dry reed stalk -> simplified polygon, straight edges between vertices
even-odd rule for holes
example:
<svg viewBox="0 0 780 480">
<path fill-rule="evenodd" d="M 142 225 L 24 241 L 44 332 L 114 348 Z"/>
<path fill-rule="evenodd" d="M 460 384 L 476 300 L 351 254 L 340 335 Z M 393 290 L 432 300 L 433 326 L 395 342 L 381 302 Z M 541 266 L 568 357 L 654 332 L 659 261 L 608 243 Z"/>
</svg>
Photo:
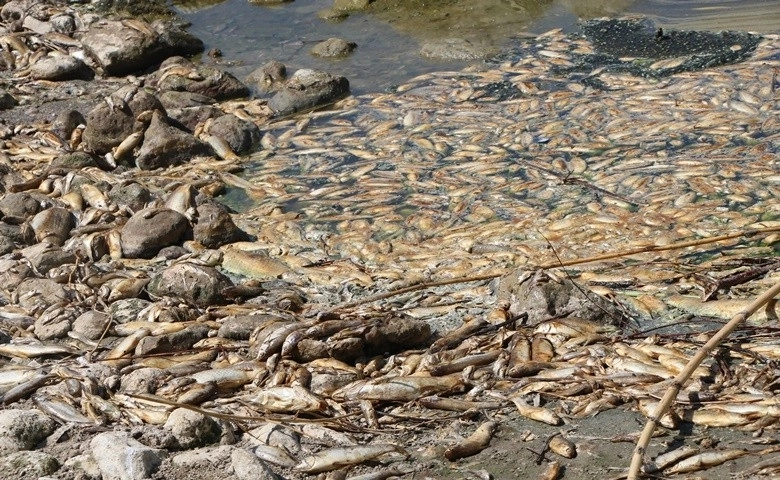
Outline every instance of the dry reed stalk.
<svg viewBox="0 0 780 480">
<path fill-rule="evenodd" d="M 780 293 L 780 282 L 778 282 L 753 301 L 749 306 L 736 315 L 713 336 L 690 360 L 686 366 L 675 379 L 656 408 L 652 416 L 650 416 L 635 447 L 627 478 L 627 480 L 638 480 L 645 452 L 660 417 L 664 415 L 670 407 L 679 392 L 695 370 L 710 353 L 741 323 Z"/>
</svg>

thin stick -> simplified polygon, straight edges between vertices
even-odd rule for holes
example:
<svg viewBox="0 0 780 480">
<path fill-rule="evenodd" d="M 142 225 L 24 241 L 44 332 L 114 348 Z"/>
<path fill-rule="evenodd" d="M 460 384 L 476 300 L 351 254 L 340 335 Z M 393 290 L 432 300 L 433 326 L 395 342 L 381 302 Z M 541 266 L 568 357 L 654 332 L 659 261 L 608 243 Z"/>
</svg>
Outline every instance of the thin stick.
<svg viewBox="0 0 780 480">
<path fill-rule="evenodd" d="M 686 366 L 674 380 L 668 389 L 652 415 L 648 420 L 634 450 L 627 480 L 638 480 L 645 452 L 660 417 L 664 415 L 670 407 L 677 395 L 694 371 L 711 352 L 729 335 L 735 330 L 737 326 L 770 301 L 780 293 L 780 282 L 778 282 L 753 301 L 749 306 L 735 316 L 717 332 L 713 335 L 707 343 L 691 358 Z"/>
<path fill-rule="evenodd" d="M 641 253 L 658 252 L 697 246 L 761 234 L 780 232 L 780 226 L 752 229 L 736 233 L 660 246 L 652 245 L 596 256 L 562 261 L 560 259 L 540 265 L 535 268 L 543 270 L 560 267 L 564 267 L 623 257 Z M 507 271 L 498 273 L 478 275 L 417 284 L 392 291 L 377 294 L 357 300 L 338 305 L 322 313 L 334 313 L 361 305 L 370 303 L 406 293 L 429 288 L 467 282 L 490 280 L 506 275 Z"/>
</svg>

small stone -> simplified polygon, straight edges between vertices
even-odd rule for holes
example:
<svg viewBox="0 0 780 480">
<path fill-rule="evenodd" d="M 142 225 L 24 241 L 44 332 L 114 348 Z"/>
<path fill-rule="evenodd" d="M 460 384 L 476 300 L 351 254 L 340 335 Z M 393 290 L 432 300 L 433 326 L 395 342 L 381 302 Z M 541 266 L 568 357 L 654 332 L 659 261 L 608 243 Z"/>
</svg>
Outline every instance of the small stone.
<svg viewBox="0 0 780 480">
<path fill-rule="evenodd" d="M 123 227 L 121 233 L 121 240 L 123 256 L 130 258 L 153 258 L 161 248 L 175 244 L 179 242 L 189 226 L 189 222 L 185 216 L 173 210 L 165 208 L 147 208 L 139 211 L 132 216 Z"/>
<path fill-rule="evenodd" d="M 98 165 L 93 155 L 87 152 L 81 151 L 75 151 L 77 152 L 66 153 L 59 156 L 52 161 L 51 166 L 56 167 L 78 169 L 89 167 L 96 167 Z"/>
<path fill-rule="evenodd" d="M 23 450 L 29 450 L 34 448 L 56 429 L 56 424 L 50 417 L 37 410 L 12 409 L 0 411 L 0 455 Z"/>
<path fill-rule="evenodd" d="M 12 453 L 0 458 L 0 470 L 3 474 L 3 478 L 21 480 L 37 480 L 44 476 L 51 475 L 59 470 L 60 465 L 56 458 L 43 452 L 37 451 L 21 451 Z"/>
<path fill-rule="evenodd" d="M 126 432 L 119 431 L 102 433 L 93 438 L 90 444 L 93 456 L 98 464 L 103 480 L 141 480 L 148 479 L 159 467 L 166 455 L 165 451 L 148 447 L 134 439 Z"/>
<path fill-rule="evenodd" d="M 17 290 L 19 297 L 19 304 L 29 311 L 42 311 L 54 304 L 59 304 L 67 300 L 71 297 L 68 290 L 62 285 L 48 278 L 27 278 L 18 285 Z"/>
<path fill-rule="evenodd" d="M 168 373 L 163 369 L 147 367 L 135 370 L 122 376 L 120 390 L 122 393 L 135 394 L 145 394 L 154 393 L 168 378 Z"/>
<path fill-rule="evenodd" d="M 330 38 L 321 42 L 320 42 L 313 47 L 310 52 L 313 55 L 321 57 L 344 57 L 356 50 L 357 44 L 353 42 L 349 42 L 340 38 Z"/>
<path fill-rule="evenodd" d="M 332 102 L 347 95 L 349 91 L 349 82 L 345 77 L 331 75 L 325 72 L 308 69 L 297 70 L 293 75 L 275 95 L 269 99 L 268 105 L 275 115 L 288 115 L 300 111 L 312 108 L 316 106 Z"/>
<path fill-rule="evenodd" d="M 144 140 L 136 158 L 136 167 L 145 170 L 152 170 L 158 168 L 165 168 L 186 163 L 192 158 L 198 156 L 209 156 L 213 154 L 211 147 L 197 139 L 191 134 L 173 126 L 168 118 L 159 112 L 154 112 L 149 126 L 144 134 Z"/>
<path fill-rule="evenodd" d="M 260 143 L 261 133 L 258 127 L 252 122 L 241 119 L 232 114 L 227 114 L 214 119 L 209 128 L 209 133 L 225 140 L 231 147 L 233 151 L 240 154 L 249 152 Z"/>
<path fill-rule="evenodd" d="M 33 79 L 57 81 L 80 79 L 87 80 L 91 78 L 94 74 L 87 66 L 84 62 L 69 55 L 50 55 L 42 58 L 30 67 L 30 74 Z"/>
<path fill-rule="evenodd" d="M 244 235 L 242 231 L 236 226 L 226 208 L 219 204 L 208 202 L 197 207 L 198 218 L 197 222 L 193 229 L 193 234 L 195 241 L 199 242 L 204 246 L 208 248 L 215 249 L 223 245 L 235 242 L 241 239 Z"/>
<path fill-rule="evenodd" d="M 277 480 L 277 477 L 267 464 L 251 452 L 245 449 L 235 448 L 231 455 L 231 462 L 235 476 L 240 480 Z"/>
<path fill-rule="evenodd" d="M 211 418 L 201 413 L 182 408 L 179 408 L 170 413 L 164 427 L 171 431 L 181 449 L 187 449 L 201 447 L 213 443 L 219 442 L 221 437 L 221 429 L 218 423 Z"/>
<path fill-rule="evenodd" d="M 265 64 L 251 73 L 247 78 L 247 82 L 254 88 L 264 93 L 273 91 L 281 87 L 287 76 L 286 71 L 286 66 L 281 62 L 274 60 Z"/>
<path fill-rule="evenodd" d="M 39 273 L 44 274 L 57 267 L 67 264 L 74 264 L 76 261 L 76 256 L 71 252 L 66 251 L 59 247 L 46 242 L 42 242 L 25 248 L 20 253 L 26 257 Z"/>
<path fill-rule="evenodd" d="M 0 110 L 7 110 L 12 108 L 18 105 L 18 101 L 14 97 L 4 90 L 0 90 Z"/>
<path fill-rule="evenodd" d="M 212 267 L 187 263 L 179 263 L 169 267 L 153 277 L 147 287 L 150 294 L 157 296 L 168 296 L 182 299 L 203 307 L 224 303 L 225 299 L 221 292 L 232 284 L 227 277 Z"/>
<path fill-rule="evenodd" d="M 256 315 L 248 315 L 225 318 L 220 327 L 218 334 L 221 337 L 237 340 L 248 340 L 252 332 L 256 328 L 277 318 L 273 316 L 260 314 Z"/>
<path fill-rule="evenodd" d="M 75 224 L 73 216 L 67 209 L 60 207 L 52 207 L 37 213 L 32 219 L 30 223 L 35 233 L 36 240 L 40 242 L 44 241 L 48 241 L 53 244 L 61 246 L 69 236 L 71 230 Z"/>
<path fill-rule="evenodd" d="M 128 322 L 137 320 L 139 313 L 151 305 L 150 301 L 138 298 L 129 298 L 115 301 L 110 304 L 108 312 L 112 319 L 118 323 L 123 324 Z"/>
<path fill-rule="evenodd" d="M 97 340 L 102 336 L 108 323 L 112 319 L 105 313 L 94 310 L 90 310 L 85 312 L 75 319 L 72 326 L 73 332 L 81 335 L 91 340 Z"/>
</svg>

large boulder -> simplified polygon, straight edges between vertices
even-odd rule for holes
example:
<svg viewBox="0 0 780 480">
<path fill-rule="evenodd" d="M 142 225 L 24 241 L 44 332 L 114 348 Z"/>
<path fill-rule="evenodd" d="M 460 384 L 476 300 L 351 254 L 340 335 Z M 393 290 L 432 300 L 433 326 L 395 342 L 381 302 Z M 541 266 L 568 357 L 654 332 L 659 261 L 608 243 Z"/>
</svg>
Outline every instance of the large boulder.
<svg viewBox="0 0 780 480">
<path fill-rule="evenodd" d="M 189 226 L 189 222 L 185 216 L 173 210 L 165 208 L 147 208 L 139 211 L 132 216 L 123 227 L 121 233 L 121 242 L 123 255 L 127 258 L 151 258 L 162 248 L 179 242 Z"/>
<path fill-rule="evenodd" d="M 203 51 L 203 43 L 171 22 L 156 21 L 151 24 L 139 19 L 126 19 L 121 21 L 103 20 L 92 24 L 81 39 L 82 45 L 87 53 L 107 75 L 120 76 L 143 70 L 152 66 L 171 56 L 180 55 L 192 55 Z"/>
</svg>

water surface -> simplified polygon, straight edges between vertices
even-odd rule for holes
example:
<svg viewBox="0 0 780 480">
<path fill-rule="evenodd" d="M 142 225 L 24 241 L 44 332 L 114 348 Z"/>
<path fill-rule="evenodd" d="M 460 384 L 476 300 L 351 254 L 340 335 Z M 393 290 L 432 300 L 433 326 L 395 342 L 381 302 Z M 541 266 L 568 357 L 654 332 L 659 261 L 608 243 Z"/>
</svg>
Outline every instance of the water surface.
<svg viewBox="0 0 780 480">
<path fill-rule="evenodd" d="M 384 91 L 417 75 L 434 71 L 459 70 L 475 60 L 437 60 L 421 56 L 421 47 L 457 39 L 466 42 L 485 52 L 498 52 L 520 37 L 557 28 L 574 31 L 580 19 L 628 14 L 642 14 L 654 20 L 660 27 L 708 30 L 745 30 L 765 33 L 780 30 L 780 0 L 651 0 L 645 1 L 609 0 L 443 0 L 434 2 L 418 0 L 377 0 L 365 12 L 354 12 L 341 21 L 322 20 L 318 13 L 332 6 L 332 2 L 319 0 L 301 0 L 275 5 L 252 4 L 244 0 L 179 0 L 175 2 L 181 16 L 192 23 L 191 31 L 205 42 L 207 48 L 219 48 L 224 55 L 220 62 L 240 78 L 272 59 L 283 61 L 291 72 L 299 68 L 315 68 L 346 76 L 355 94 Z M 342 59 L 323 59 L 312 56 L 309 51 L 316 42 L 336 36 L 358 43 L 358 49 L 349 57 Z"/>
</svg>

